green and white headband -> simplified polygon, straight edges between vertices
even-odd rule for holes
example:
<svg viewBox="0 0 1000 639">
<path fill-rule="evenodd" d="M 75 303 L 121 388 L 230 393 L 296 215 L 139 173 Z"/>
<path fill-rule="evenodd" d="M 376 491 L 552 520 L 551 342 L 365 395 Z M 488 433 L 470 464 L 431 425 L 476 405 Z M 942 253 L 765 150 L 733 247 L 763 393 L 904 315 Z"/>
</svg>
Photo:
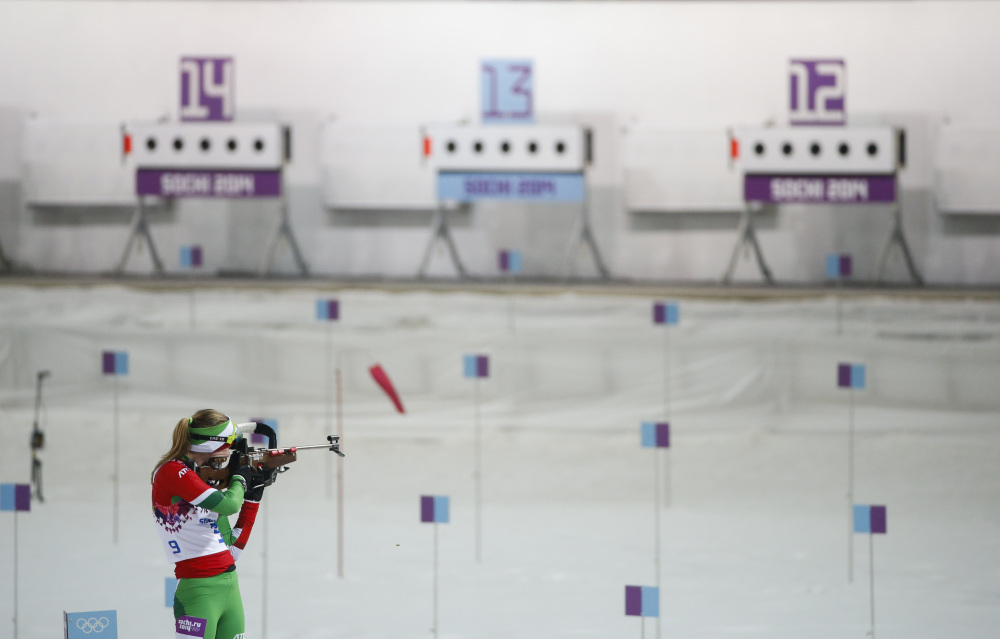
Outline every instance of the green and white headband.
<svg viewBox="0 0 1000 639">
<path fill-rule="evenodd" d="M 189 418 L 189 432 L 191 443 L 190 450 L 194 452 L 214 452 L 222 448 L 231 446 L 234 442 L 242 436 L 240 429 L 230 420 L 214 426 L 202 428 L 191 427 L 194 418 Z"/>
</svg>

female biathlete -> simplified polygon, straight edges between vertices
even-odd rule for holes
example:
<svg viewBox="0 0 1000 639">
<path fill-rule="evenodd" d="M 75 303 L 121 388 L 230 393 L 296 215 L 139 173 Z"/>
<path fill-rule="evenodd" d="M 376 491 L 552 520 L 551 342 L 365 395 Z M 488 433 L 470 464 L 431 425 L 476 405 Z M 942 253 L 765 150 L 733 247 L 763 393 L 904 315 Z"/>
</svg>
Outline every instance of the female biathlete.
<svg viewBox="0 0 1000 639">
<path fill-rule="evenodd" d="M 171 449 L 159 461 L 151 476 L 153 512 L 167 557 L 175 563 L 175 574 L 178 580 L 174 601 L 176 637 L 203 637 L 207 639 L 243 639 L 245 631 L 244 611 L 234 561 L 245 546 L 252 529 L 264 488 L 264 478 L 251 467 L 238 467 L 226 490 L 217 490 L 198 477 L 197 468 L 209 464 L 217 468 L 225 465 L 231 452 L 230 446 L 241 436 L 240 430 L 226 415 L 207 408 L 179 421 L 174 430 Z M 227 516 L 239 513 L 235 526 L 231 526 Z"/>
</svg>

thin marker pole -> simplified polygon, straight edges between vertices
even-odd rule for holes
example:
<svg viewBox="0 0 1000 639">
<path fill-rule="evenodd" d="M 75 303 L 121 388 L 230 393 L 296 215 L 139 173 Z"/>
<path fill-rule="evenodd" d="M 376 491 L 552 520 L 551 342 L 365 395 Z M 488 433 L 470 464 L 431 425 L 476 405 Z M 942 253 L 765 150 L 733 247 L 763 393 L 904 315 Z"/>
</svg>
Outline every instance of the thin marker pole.
<svg viewBox="0 0 1000 639">
<path fill-rule="evenodd" d="M 117 545 L 119 536 L 119 499 L 120 455 L 119 428 L 119 387 L 118 376 L 117 372 L 114 376 L 114 459 L 113 486 L 113 541 Z"/>
<path fill-rule="evenodd" d="M 438 635 L 438 525 L 435 521 L 433 525 L 434 534 L 433 539 L 433 620 L 433 635 L 436 639 Z"/>
<path fill-rule="evenodd" d="M 338 546 L 337 555 L 338 577 L 344 577 L 344 499 L 343 478 L 344 474 L 343 459 L 338 456 L 337 463 L 337 514 Z M 342 384 L 341 371 L 338 364 L 336 371 L 337 426 L 338 441 L 342 442 L 343 425 L 342 412 Z"/>
<path fill-rule="evenodd" d="M 482 498 L 482 456 L 480 410 L 480 379 L 477 375 L 474 382 L 475 426 L 475 479 L 476 501 L 476 563 L 482 563 L 482 508 L 481 504 Z"/>
<path fill-rule="evenodd" d="M 870 588 L 871 610 L 871 632 L 870 632 L 872 639 L 875 637 L 875 607 L 874 584 L 874 563 L 873 544 L 874 534 L 869 533 L 870 564 Z"/>
<path fill-rule="evenodd" d="M 333 410 L 333 374 L 332 333 L 331 322 L 327 321 L 326 334 L 326 411 L 326 433 L 333 429 L 333 418 L 332 414 Z M 326 495 L 328 499 L 333 499 L 333 471 L 332 460 L 327 457 L 326 468 Z"/>
<path fill-rule="evenodd" d="M 843 284 L 843 276 L 838 276 L 836 284 L 835 301 L 836 299 L 836 320 L 837 334 L 838 336 L 842 334 L 842 299 L 841 295 Z"/>
<path fill-rule="evenodd" d="M 672 380 L 671 367 L 670 326 L 665 323 L 664 328 L 665 337 L 664 342 L 665 386 L 665 421 L 670 424 L 671 418 Z M 671 466 L 668 462 L 666 476 L 666 487 L 664 493 L 664 506 L 669 508 L 671 500 Z"/>
<path fill-rule="evenodd" d="M 654 448 L 654 502 L 655 524 L 655 583 L 658 590 L 661 584 L 661 509 L 659 505 L 660 501 L 660 456 Z M 657 638 L 660 638 L 660 621 L 658 616 L 656 623 L 657 631 Z M 643 635 L 644 633 L 644 618 L 643 620 Z"/>
<path fill-rule="evenodd" d="M 854 390 L 852 386 L 849 395 L 849 422 L 848 445 L 848 491 L 847 495 L 848 517 L 848 577 L 849 583 L 853 583 L 853 524 L 854 478 Z"/>
<path fill-rule="evenodd" d="M 263 551 L 262 584 L 262 639 L 267 639 L 267 623 L 269 570 L 268 572 L 268 542 L 269 538 L 268 527 L 268 501 L 261 505 L 263 509 L 263 526 L 264 538 L 262 543 Z"/>
<path fill-rule="evenodd" d="M 14 639 L 18 638 L 18 512 L 15 507 L 14 516 L 14 569 L 13 573 L 14 577 L 14 613 L 13 617 L 14 627 Z"/>
<path fill-rule="evenodd" d="M 190 289 L 189 302 L 190 328 L 195 329 L 196 328 L 195 311 L 195 288 L 192 284 L 192 288 Z"/>
</svg>

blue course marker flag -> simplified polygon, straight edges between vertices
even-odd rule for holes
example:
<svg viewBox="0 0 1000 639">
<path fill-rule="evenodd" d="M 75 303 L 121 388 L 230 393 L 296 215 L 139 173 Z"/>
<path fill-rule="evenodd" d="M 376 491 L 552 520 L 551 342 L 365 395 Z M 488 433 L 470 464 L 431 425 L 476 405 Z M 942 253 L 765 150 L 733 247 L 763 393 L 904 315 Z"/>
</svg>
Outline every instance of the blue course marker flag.
<svg viewBox="0 0 1000 639">
<path fill-rule="evenodd" d="M 522 272 L 522 259 L 520 251 L 512 250 L 502 250 L 499 254 L 499 266 L 500 272 L 514 274 Z"/>
<path fill-rule="evenodd" d="M 837 382 L 839 388 L 864 389 L 866 386 L 866 368 L 864 364 L 839 363 L 838 368 Z"/>
<path fill-rule="evenodd" d="M 165 599 L 165 606 L 169 608 L 174 606 L 174 597 L 178 581 L 175 577 L 166 577 L 164 585 Z"/>
<path fill-rule="evenodd" d="M 123 376 L 128 374 L 129 370 L 129 364 L 128 353 L 124 351 L 104 351 L 102 354 L 102 371 L 104 375 L 118 375 Z"/>
<path fill-rule="evenodd" d="M 318 299 L 316 302 L 316 319 L 324 321 L 335 321 L 339 320 L 339 304 L 337 299 Z"/>
<path fill-rule="evenodd" d="M 202 247 L 197 245 L 192 245 L 188 246 L 182 246 L 180 249 L 180 264 L 182 268 L 197 268 L 201 267 L 203 262 Z"/>
<path fill-rule="evenodd" d="M 463 364 L 464 377 L 469 378 L 489 378 L 489 358 L 485 355 L 471 355 L 464 355 Z"/>
<path fill-rule="evenodd" d="M 450 519 L 450 512 L 449 497 L 445 496 L 425 496 L 420 497 L 421 509 L 421 522 L 428 523 L 449 523 Z"/>
<path fill-rule="evenodd" d="M 853 505 L 854 523 L 854 533 L 879 534 L 886 534 L 887 530 L 887 510 L 886 506 L 876 505 Z"/>
<path fill-rule="evenodd" d="M 642 422 L 641 427 L 641 443 L 642 447 L 660 447 L 669 448 L 670 444 L 669 433 L 669 423 L 663 422 Z"/>
<path fill-rule="evenodd" d="M 849 278 L 852 274 L 852 257 L 848 254 L 828 254 L 826 260 L 826 277 L 829 279 Z"/>
<path fill-rule="evenodd" d="M 629 616 L 655 617 L 659 617 L 659 587 L 632 586 L 625 586 L 625 614 Z"/>
<path fill-rule="evenodd" d="M 0 511 L 30 511 L 30 484 L 0 484 Z"/>
<path fill-rule="evenodd" d="M 117 615 L 115 610 L 105 610 L 88 612 L 64 613 L 64 621 L 66 632 L 66 639 L 117 639 Z"/>
<path fill-rule="evenodd" d="M 653 322 L 656 324 L 677 325 L 679 321 L 679 308 L 676 303 L 664 302 L 655 302 L 653 305 Z"/>
</svg>

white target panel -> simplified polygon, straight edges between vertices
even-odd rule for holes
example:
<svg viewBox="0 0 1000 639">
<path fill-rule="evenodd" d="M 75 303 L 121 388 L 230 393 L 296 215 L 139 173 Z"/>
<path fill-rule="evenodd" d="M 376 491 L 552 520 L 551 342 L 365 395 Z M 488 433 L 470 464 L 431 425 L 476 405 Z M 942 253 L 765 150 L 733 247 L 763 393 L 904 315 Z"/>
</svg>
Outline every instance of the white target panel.
<svg viewBox="0 0 1000 639">
<path fill-rule="evenodd" d="M 425 127 L 424 154 L 438 171 L 581 172 L 589 161 L 588 133 L 583 127 L 575 125 L 502 125 L 484 126 L 462 125 L 437 125 Z"/>
<path fill-rule="evenodd" d="M 131 137 L 131 156 L 136 168 L 235 169 L 276 169 L 282 166 L 285 155 L 285 139 L 283 126 L 276 123 L 151 123 L 131 125 L 128 131 Z"/>
<path fill-rule="evenodd" d="M 848 127 L 816 126 L 817 127 L 753 128 L 736 129 L 734 136 L 738 151 L 738 161 L 745 174 L 809 174 L 816 175 L 839 174 L 894 174 L 899 165 L 898 131 L 890 126 Z"/>
</svg>

